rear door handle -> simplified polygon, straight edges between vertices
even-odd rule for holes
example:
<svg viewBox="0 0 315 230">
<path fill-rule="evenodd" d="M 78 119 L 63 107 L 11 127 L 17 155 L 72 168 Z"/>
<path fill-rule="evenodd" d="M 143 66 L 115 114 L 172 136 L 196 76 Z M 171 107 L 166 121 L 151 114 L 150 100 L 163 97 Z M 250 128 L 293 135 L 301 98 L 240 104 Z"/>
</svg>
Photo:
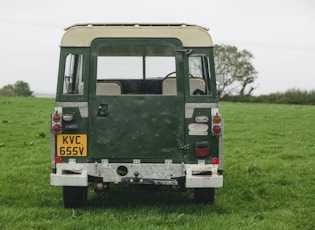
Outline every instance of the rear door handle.
<svg viewBox="0 0 315 230">
<path fill-rule="evenodd" d="M 98 106 L 97 117 L 107 117 L 108 113 L 108 105 L 106 104 L 99 104 Z"/>
</svg>

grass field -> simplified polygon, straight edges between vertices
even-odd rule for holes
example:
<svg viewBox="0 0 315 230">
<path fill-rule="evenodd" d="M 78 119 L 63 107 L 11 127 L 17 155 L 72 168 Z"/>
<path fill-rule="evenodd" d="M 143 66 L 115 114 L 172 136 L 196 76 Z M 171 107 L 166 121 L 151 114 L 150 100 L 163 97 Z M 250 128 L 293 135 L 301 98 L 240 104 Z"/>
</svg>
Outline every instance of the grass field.
<svg viewBox="0 0 315 230">
<path fill-rule="evenodd" d="M 315 121 L 315 106 L 221 103 L 221 111 L 225 119 L 225 156 L 224 187 L 217 190 L 216 204 L 212 205 L 195 205 L 193 201 L 193 192 L 189 190 L 183 193 L 172 193 L 166 188 L 154 193 L 147 193 L 134 187 L 124 186 L 113 186 L 111 193 L 95 194 L 91 187 L 89 193 L 89 206 L 83 210 L 63 209 L 61 188 L 50 186 L 50 148 L 49 119 L 55 103 L 50 99 L 26 98 L 0 98 L 0 229 L 197 229 L 315 229 Z"/>
</svg>

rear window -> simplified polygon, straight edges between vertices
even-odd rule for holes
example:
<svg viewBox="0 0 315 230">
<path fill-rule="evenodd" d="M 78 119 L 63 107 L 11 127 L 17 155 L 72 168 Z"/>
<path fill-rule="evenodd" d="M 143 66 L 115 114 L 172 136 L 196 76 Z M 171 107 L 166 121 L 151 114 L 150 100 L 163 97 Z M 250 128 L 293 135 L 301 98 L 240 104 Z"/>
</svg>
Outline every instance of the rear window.
<svg viewBox="0 0 315 230">
<path fill-rule="evenodd" d="M 175 52 L 171 47 L 165 46 L 108 46 L 100 48 L 97 60 L 97 78 L 96 95 L 124 95 L 143 94 L 176 95 L 177 91 L 176 82 L 176 65 Z M 166 83 L 168 83 L 163 81 L 170 76 L 174 82 L 169 84 L 163 88 Z M 164 89 L 172 85 L 172 94 L 166 91 Z"/>
</svg>

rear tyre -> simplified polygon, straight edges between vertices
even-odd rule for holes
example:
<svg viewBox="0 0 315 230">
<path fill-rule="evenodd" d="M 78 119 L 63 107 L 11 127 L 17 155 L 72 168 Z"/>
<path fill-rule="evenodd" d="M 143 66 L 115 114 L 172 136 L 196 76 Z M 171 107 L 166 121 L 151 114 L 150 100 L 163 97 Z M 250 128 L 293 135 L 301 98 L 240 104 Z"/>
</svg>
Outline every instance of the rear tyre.
<svg viewBox="0 0 315 230">
<path fill-rule="evenodd" d="M 63 199 L 64 207 L 67 208 L 82 208 L 86 206 L 87 202 L 87 187 L 78 187 L 68 186 L 64 186 L 63 189 Z"/>
<path fill-rule="evenodd" d="M 194 191 L 194 199 L 195 203 L 200 204 L 209 204 L 214 203 L 215 199 L 215 189 L 213 188 L 195 188 Z"/>
</svg>

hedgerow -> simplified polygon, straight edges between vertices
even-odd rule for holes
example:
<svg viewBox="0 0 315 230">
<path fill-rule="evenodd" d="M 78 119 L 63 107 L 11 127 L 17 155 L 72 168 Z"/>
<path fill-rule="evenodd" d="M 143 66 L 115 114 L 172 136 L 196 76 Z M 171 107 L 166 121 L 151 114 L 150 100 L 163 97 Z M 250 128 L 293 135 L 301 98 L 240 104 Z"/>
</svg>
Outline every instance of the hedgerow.
<svg viewBox="0 0 315 230">
<path fill-rule="evenodd" d="M 308 91 L 304 90 L 294 89 L 289 89 L 288 91 L 282 92 L 273 93 L 266 95 L 255 96 L 247 95 L 242 96 L 226 95 L 222 96 L 221 101 L 237 102 L 258 103 L 262 103 L 283 104 L 292 104 L 311 105 L 315 105 L 315 90 Z"/>
</svg>

